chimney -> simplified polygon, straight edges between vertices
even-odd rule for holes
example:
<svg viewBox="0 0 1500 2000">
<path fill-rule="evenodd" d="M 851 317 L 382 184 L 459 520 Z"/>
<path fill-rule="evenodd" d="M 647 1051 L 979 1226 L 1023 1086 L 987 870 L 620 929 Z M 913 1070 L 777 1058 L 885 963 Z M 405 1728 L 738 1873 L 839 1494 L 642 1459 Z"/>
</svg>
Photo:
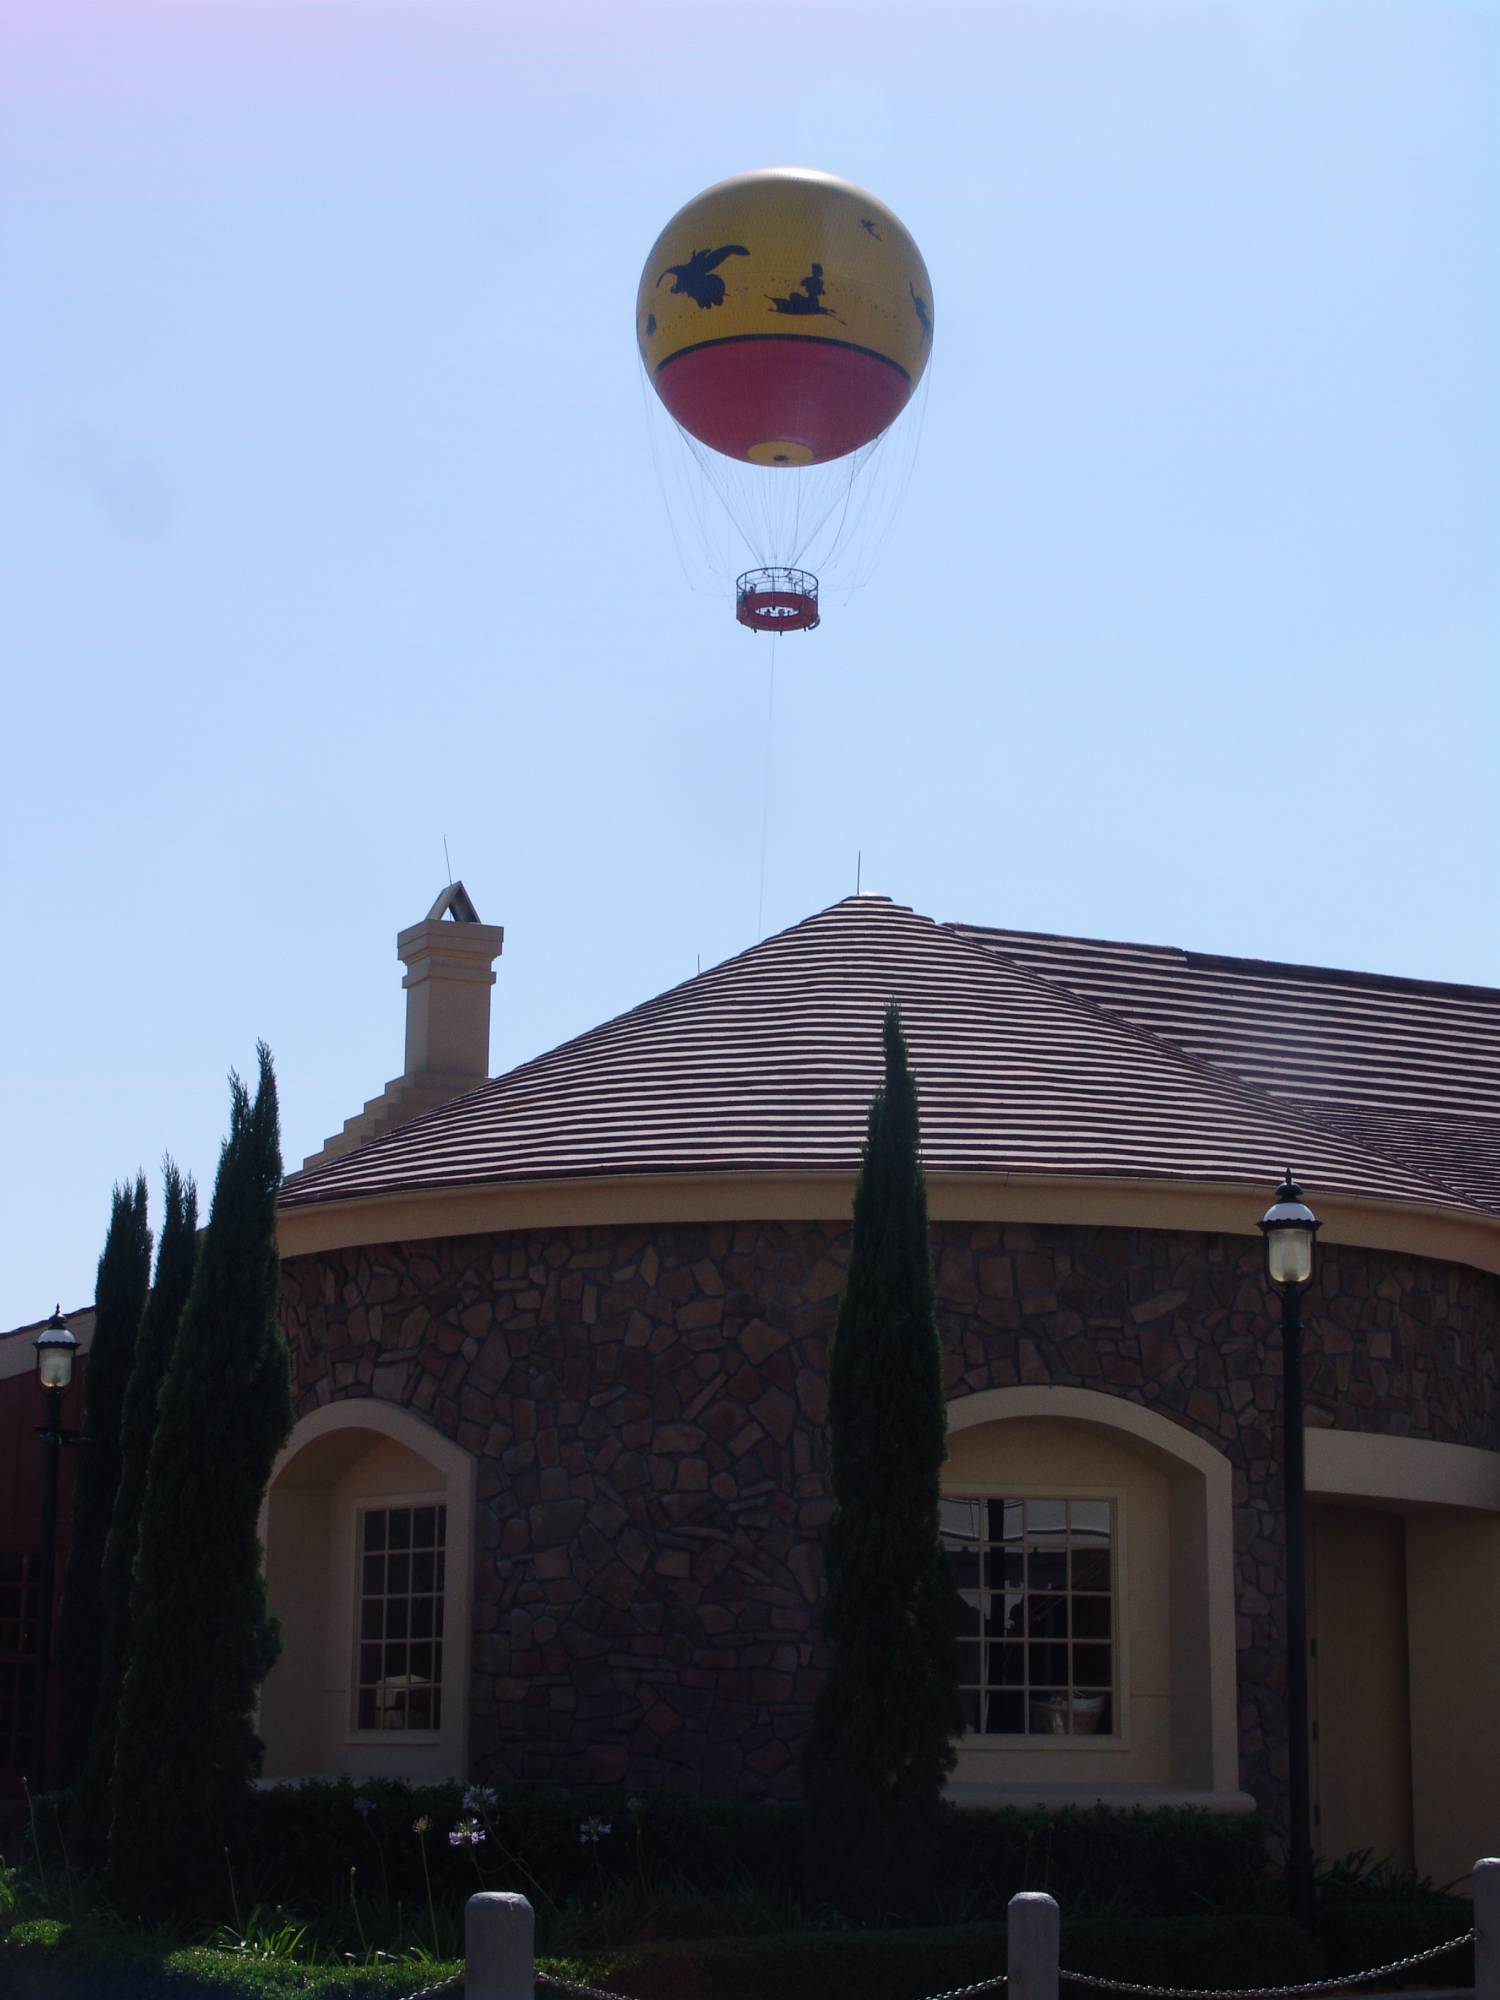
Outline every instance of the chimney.
<svg viewBox="0 0 1500 2000">
<path fill-rule="evenodd" d="M 503 948 L 504 928 L 482 924 L 462 882 L 448 885 L 423 920 L 399 933 L 396 952 L 407 969 L 403 983 L 407 996 L 404 1072 L 303 1163 L 303 1172 L 337 1159 L 480 1085 L 488 1078 L 490 995 L 496 976 L 492 965 Z"/>
<path fill-rule="evenodd" d="M 503 927 L 483 925 L 461 882 L 445 888 L 424 920 L 399 933 L 396 953 L 408 969 L 403 984 L 407 994 L 404 1080 L 412 1084 L 431 1077 L 464 1079 L 467 1086 L 486 1080 L 489 1072 L 490 991 L 496 980 L 493 963 L 503 949 Z"/>
</svg>

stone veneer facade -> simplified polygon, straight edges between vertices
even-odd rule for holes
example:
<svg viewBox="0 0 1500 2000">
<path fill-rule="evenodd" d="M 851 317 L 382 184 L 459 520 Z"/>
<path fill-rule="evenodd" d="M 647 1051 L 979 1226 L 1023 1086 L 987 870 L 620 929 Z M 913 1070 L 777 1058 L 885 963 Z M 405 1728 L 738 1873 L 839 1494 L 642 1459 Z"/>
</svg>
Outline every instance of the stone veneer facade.
<svg viewBox="0 0 1500 2000">
<path fill-rule="evenodd" d="M 383 1397 L 413 1408 L 480 1459 L 470 1748 L 474 1776 L 564 1783 L 617 1782 L 753 1797 L 795 1793 L 798 1750 L 821 1674 L 818 1623 L 822 1533 L 830 1512 L 825 1473 L 826 1362 L 850 1246 L 847 1224 L 758 1224 L 588 1228 L 441 1239 L 293 1258 L 284 1267 L 284 1308 L 302 1413 L 339 1398 Z M 1275 1814 L 1285 1782 L 1279 1348 L 1257 1240 L 1097 1227 L 937 1224 L 932 1235 L 949 1397 L 1021 1383 L 1098 1389 L 1152 1407 L 1223 1450 L 1233 1462 L 1241 1783 Z M 1500 1438 L 1497 1362 L 1488 1336 L 1500 1313 L 1500 1280 L 1460 1266 L 1324 1243 L 1308 1308 L 1308 1423 L 1497 1448 Z"/>
</svg>

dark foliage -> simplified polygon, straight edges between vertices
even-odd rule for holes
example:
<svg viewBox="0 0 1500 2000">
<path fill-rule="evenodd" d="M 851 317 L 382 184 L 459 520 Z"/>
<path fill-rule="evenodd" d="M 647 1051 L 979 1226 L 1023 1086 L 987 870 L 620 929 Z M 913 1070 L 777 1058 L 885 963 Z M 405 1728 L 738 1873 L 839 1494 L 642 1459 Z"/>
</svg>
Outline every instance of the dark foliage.
<svg viewBox="0 0 1500 2000">
<path fill-rule="evenodd" d="M 911 1917 L 928 1903 L 944 1783 L 963 1722 L 957 1694 L 956 1593 L 939 1542 L 939 1472 L 946 1453 L 946 1420 L 919 1136 L 918 1097 L 895 1004 L 884 1021 L 885 1082 L 872 1104 L 854 1211 L 848 1276 L 829 1363 L 829 1441 L 834 1509 L 826 1543 L 826 1596 L 822 1624 L 831 1660 L 802 1760 L 808 1816 L 805 1863 L 809 1897 L 857 1920 Z"/>
<path fill-rule="evenodd" d="M 748 1878 L 774 1894 L 795 1893 L 800 1812 L 796 1807 L 743 1806 L 669 1793 L 638 1800 L 617 1789 L 558 1790 L 516 1786 L 498 1789 L 482 1812 L 489 1834 L 477 1857 L 487 1876 L 511 1859 L 513 1878 L 493 1886 L 520 1887 L 555 1898 L 628 1881 L 674 1879 L 708 1891 Z M 351 1867 L 371 1892 L 419 1904 L 425 1895 L 421 1855 L 411 1827 L 422 1816 L 432 1820 L 426 1855 L 436 1896 L 463 1898 L 476 1887 L 470 1851 L 450 1848 L 446 1835 L 465 1814 L 462 1787 L 454 1784 L 411 1787 L 394 1780 L 343 1781 L 266 1788 L 253 1795 L 234 1854 L 247 1900 L 304 1904 L 311 1898 L 335 1902 L 345 1896 Z M 580 1841 L 580 1825 L 594 1818 L 612 1829 L 594 1845 Z"/>
<path fill-rule="evenodd" d="M 1462 1936 L 1474 1923 L 1473 1904 L 1456 1897 L 1434 1894 L 1406 1903 L 1350 1902 L 1322 1910 L 1317 1922 L 1330 1972 L 1343 1973 L 1391 1963 Z M 1385 1988 L 1407 1984 L 1470 1987 L 1474 1984 L 1474 1951 L 1471 1943 L 1424 1965 L 1404 1978 L 1383 1980 Z"/>
<path fill-rule="evenodd" d="M 134 1360 L 119 1419 L 119 1476 L 100 1577 L 101 1648 L 97 1699 L 87 1761 L 78 1788 L 75 1837 L 85 1856 L 102 1851 L 109 1821 L 118 1710 L 131 1646 L 131 1594 L 140 1518 L 160 1392 L 191 1283 L 196 1258 L 197 1192 L 190 1177 L 185 1181 L 169 1159 L 164 1168 L 165 1206 L 153 1286 L 141 1315 Z"/>
<path fill-rule="evenodd" d="M 976 1914 L 999 1915 L 1012 1895 L 1033 1889 L 1049 1891 L 1068 1912 L 1107 1906 L 1115 1914 L 1145 1917 L 1230 1911 L 1280 1914 L 1285 1894 L 1269 1865 L 1264 1824 L 1257 1816 L 1223 1815 L 1188 1808 L 1116 1809 L 1099 1806 L 1050 1812 L 1039 1809 L 966 1809 L 949 1814 L 943 1825 L 939 1879 Z"/>
<path fill-rule="evenodd" d="M 133 1363 L 139 1324 L 149 1284 L 152 1241 L 147 1222 L 147 1192 L 143 1175 L 114 1189 L 109 1225 L 97 1272 L 94 1328 L 85 1370 L 84 1428 L 90 1442 L 79 1449 L 74 1493 L 72 1537 L 58 1624 L 59 1697 L 54 1768 L 58 1782 L 69 1782 L 85 1761 L 98 1690 L 102 1629 L 100 1572 L 120 1474 L 119 1419 Z"/>
<path fill-rule="evenodd" d="M 705 1944 L 648 1946 L 601 1956 L 587 1967 L 589 1981 L 648 2000 L 762 2000 L 772 1992 L 782 2000 L 911 2000 L 911 1994 L 952 1988 L 986 1979 L 1006 1968 L 1006 1934 L 1003 1922 L 941 1929 L 886 1932 L 834 1931 L 779 1937 L 714 1940 Z M 1291 1919 L 1254 1917 L 1190 1917 L 1176 1920 L 1094 1918 L 1063 1922 L 1061 1957 L 1068 1969 L 1143 1982 L 1197 1986 L 1274 1984 L 1317 1977 L 1322 1968 L 1317 1948 Z"/>
<path fill-rule="evenodd" d="M 132 1598 L 133 1642 L 120 1705 L 108 1867 L 115 1895 L 126 1914 L 191 1914 L 217 1896 L 226 1842 L 243 1812 L 262 1749 L 252 1727 L 256 1692 L 277 1655 L 277 1635 L 267 1613 L 256 1517 L 277 1451 L 292 1428 L 290 1357 L 279 1323 L 275 1199 L 281 1173 L 277 1100 L 269 1053 L 262 1044 L 254 1100 L 238 1077 L 231 1077 L 231 1127 L 221 1153 L 210 1216 L 161 1392 L 140 1522 Z"/>
</svg>

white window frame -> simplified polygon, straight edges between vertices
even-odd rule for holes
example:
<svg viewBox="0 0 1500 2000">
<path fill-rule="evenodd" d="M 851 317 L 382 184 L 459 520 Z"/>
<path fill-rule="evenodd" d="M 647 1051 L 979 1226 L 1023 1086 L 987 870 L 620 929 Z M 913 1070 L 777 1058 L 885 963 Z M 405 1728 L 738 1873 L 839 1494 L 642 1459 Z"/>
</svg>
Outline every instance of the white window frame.
<svg viewBox="0 0 1500 2000">
<path fill-rule="evenodd" d="M 351 1543 L 348 1554 L 351 1587 L 345 1609 L 347 1628 L 345 1655 L 348 1662 L 348 1696 L 344 1740 L 347 1744 L 396 1745 L 435 1745 L 443 1741 L 443 1729 L 368 1730 L 357 1727 L 360 1689 L 359 1660 L 362 1577 L 363 1524 L 366 1513 L 435 1506 L 451 1509 L 446 1489 L 437 1488 L 426 1491 L 358 1496 L 352 1507 L 349 1528 Z M 445 1580 L 441 1598 L 443 1604 L 442 1669 L 436 1680 L 440 1695 L 444 1696 L 451 1617 L 451 1527 L 445 1510 L 444 1533 Z"/>
<path fill-rule="evenodd" d="M 1128 1520 L 1126 1490 L 1122 1487 L 1079 1484 L 1038 1484 L 1022 1481 L 998 1491 L 993 1482 L 942 1483 L 941 1499 L 995 1501 L 1057 1500 L 1108 1501 L 1112 1507 L 1111 1572 L 1112 1653 L 1114 1662 L 1113 1729 L 1107 1734 L 999 1733 L 965 1729 L 960 1743 L 976 1748 L 1038 1751 L 1058 1756 L 1125 1752 L 1131 1749 L 1129 1679 L 1129 1650 L 1126 1625 Z"/>
</svg>

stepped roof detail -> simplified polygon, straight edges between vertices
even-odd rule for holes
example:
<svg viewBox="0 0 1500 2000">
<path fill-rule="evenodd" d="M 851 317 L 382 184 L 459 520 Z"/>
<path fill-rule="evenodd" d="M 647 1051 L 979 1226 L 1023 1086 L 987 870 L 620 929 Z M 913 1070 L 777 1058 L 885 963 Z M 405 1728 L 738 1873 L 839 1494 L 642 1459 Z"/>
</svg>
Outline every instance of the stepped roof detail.
<svg viewBox="0 0 1500 2000">
<path fill-rule="evenodd" d="M 869 1100 L 881 1077 L 880 1019 L 888 999 L 899 1002 L 921 1095 L 924 1158 L 929 1171 L 1271 1184 L 1289 1163 L 1320 1192 L 1500 1214 L 1500 992 L 938 923 L 880 896 L 851 897 L 356 1151 L 287 1180 L 283 1207 L 434 1189 L 570 1177 L 746 1171 L 849 1171 L 858 1165 Z"/>
</svg>

